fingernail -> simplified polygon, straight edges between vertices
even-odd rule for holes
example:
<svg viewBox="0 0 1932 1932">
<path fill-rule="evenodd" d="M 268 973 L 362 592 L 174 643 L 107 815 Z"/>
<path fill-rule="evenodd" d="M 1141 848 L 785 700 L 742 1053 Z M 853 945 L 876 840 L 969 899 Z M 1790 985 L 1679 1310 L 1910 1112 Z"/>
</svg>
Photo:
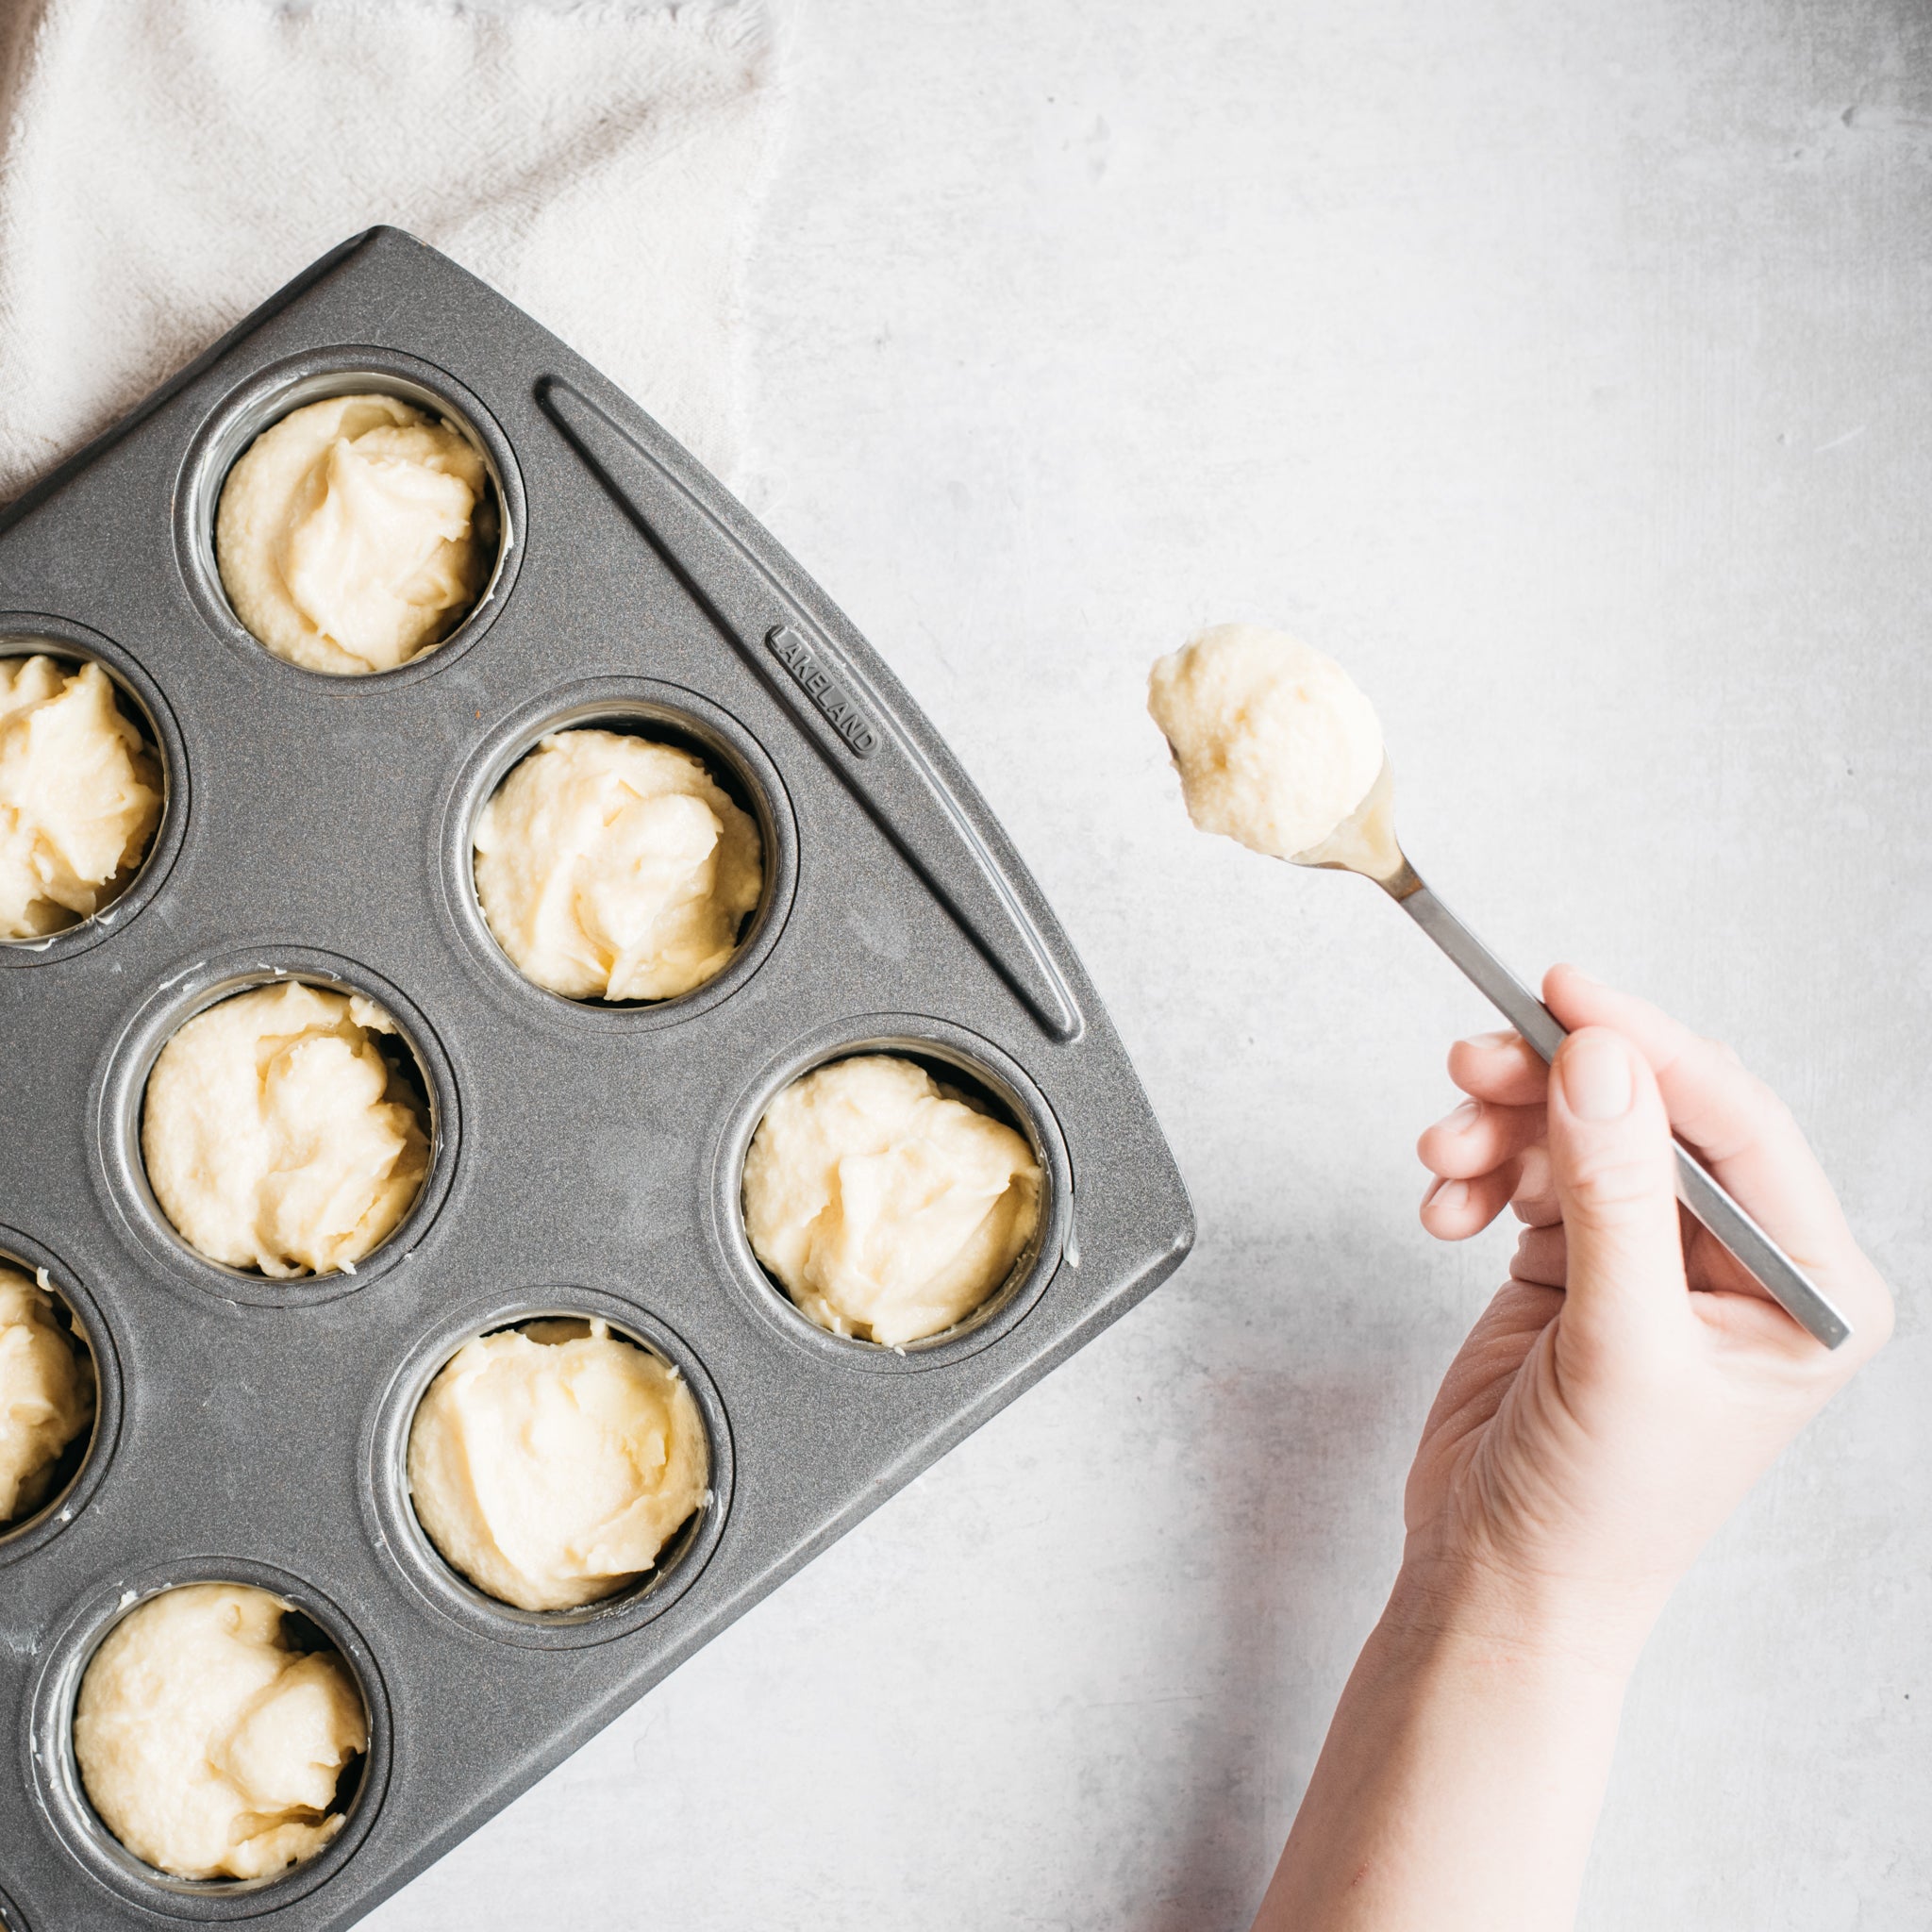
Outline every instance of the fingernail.
<svg viewBox="0 0 1932 1932">
<path fill-rule="evenodd" d="M 1480 1118 L 1481 1109 L 1474 1100 L 1464 1100 L 1441 1122 L 1441 1126 L 1454 1134 L 1462 1134 Z"/>
<path fill-rule="evenodd" d="M 1453 1209 L 1461 1208 L 1468 1197 L 1468 1185 L 1462 1179 L 1439 1181 L 1424 1199 L 1424 1208 L 1440 1207 Z"/>
<path fill-rule="evenodd" d="M 1466 1043 L 1474 1047 L 1488 1049 L 1508 1046 L 1516 1042 L 1520 1036 L 1512 1030 L 1505 1029 L 1483 1033 L 1469 1037 Z"/>
<path fill-rule="evenodd" d="M 1602 1122 L 1620 1118 L 1628 1111 L 1635 1098 L 1629 1051 L 1619 1040 L 1598 1032 L 1574 1036 L 1562 1050 L 1559 1064 L 1564 1099 L 1571 1112 L 1580 1119 Z"/>
</svg>

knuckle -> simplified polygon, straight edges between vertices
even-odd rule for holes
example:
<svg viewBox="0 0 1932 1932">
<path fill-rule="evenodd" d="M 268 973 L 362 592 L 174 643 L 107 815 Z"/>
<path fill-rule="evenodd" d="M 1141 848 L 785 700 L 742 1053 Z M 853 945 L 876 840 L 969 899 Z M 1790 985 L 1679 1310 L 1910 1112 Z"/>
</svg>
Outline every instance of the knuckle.
<svg viewBox="0 0 1932 1932">
<path fill-rule="evenodd" d="M 1894 1328 L 1894 1318 L 1889 1307 L 1883 1314 L 1871 1320 L 1867 1324 L 1866 1332 L 1860 1339 L 1864 1347 L 1861 1360 L 1869 1360 L 1887 1347 L 1892 1339 Z"/>
<path fill-rule="evenodd" d="M 1795 1118 L 1785 1099 L 1764 1080 L 1755 1075 L 1747 1075 L 1754 1103 L 1762 1114 L 1781 1124 L 1795 1124 Z"/>
<path fill-rule="evenodd" d="M 1668 1187 L 1668 1175 L 1655 1155 L 1647 1151 L 1636 1154 L 1610 1152 L 1585 1157 L 1574 1164 L 1567 1177 L 1566 1191 L 1572 1205 L 1588 1214 L 1615 1215 L 1653 1202 L 1661 1187 Z"/>
<path fill-rule="evenodd" d="M 1547 1145 L 1540 1140 L 1524 1147 L 1519 1155 L 1518 1177 L 1515 1195 L 1520 1201 L 1546 1196 L 1551 1191 L 1552 1173 Z"/>
<path fill-rule="evenodd" d="M 1894 1298 L 1874 1273 L 1872 1279 L 1876 1291 L 1869 1314 L 1861 1310 L 1858 1324 L 1868 1357 L 1883 1349 L 1891 1340 L 1895 1328 L 1896 1313 Z"/>
<path fill-rule="evenodd" d="M 1744 1064 L 1740 1055 L 1727 1041 L 1707 1037 L 1702 1040 L 1702 1043 L 1708 1056 L 1727 1069 L 1742 1071 Z"/>
<path fill-rule="evenodd" d="M 1760 1076 L 1751 1070 L 1734 1048 L 1726 1041 L 1706 1039 L 1703 1043 L 1711 1071 L 1724 1075 L 1725 1084 L 1737 1091 L 1752 1113 L 1783 1117 L 1789 1112 L 1780 1095 Z"/>
</svg>

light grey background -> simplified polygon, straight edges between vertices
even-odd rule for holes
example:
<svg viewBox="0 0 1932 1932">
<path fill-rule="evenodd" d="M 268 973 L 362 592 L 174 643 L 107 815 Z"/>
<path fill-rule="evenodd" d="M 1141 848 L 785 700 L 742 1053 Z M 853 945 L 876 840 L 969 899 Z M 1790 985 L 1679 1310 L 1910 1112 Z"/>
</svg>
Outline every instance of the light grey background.
<svg viewBox="0 0 1932 1932">
<path fill-rule="evenodd" d="M 1450 900 L 1524 970 L 1569 956 L 1724 1035 L 1794 1102 L 1903 1304 L 1893 1347 L 1785 1460 L 1679 1591 L 1637 1679 L 1582 1915 L 1591 1932 L 1904 1932 L 1932 1915 L 1932 1537 L 1925 1507 L 1932 1364 L 1921 1307 L 1932 1153 L 1926 512 L 1932 491 L 1932 15 L 1916 0 L 1200 0 L 823 1 L 787 8 L 792 120 L 752 269 L 758 408 L 750 501 L 885 652 L 979 779 L 1061 912 L 1130 1043 L 1196 1195 L 1202 1241 L 1178 1279 L 824 1558 L 370 1922 L 386 1932 L 502 1926 L 1235 1932 L 1258 1900 L 1353 1655 L 1393 1573 L 1402 1474 L 1433 1383 L 1507 1261 L 1504 1233 L 1445 1253 L 1419 1232 L 1413 1136 L 1450 1102 L 1441 1052 L 1486 1015 L 1403 919 L 1361 883 L 1272 866 L 1189 832 L 1141 700 L 1145 664 L 1209 620 L 1282 622 L 1345 659 L 1384 713 L 1411 849 Z"/>
</svg>

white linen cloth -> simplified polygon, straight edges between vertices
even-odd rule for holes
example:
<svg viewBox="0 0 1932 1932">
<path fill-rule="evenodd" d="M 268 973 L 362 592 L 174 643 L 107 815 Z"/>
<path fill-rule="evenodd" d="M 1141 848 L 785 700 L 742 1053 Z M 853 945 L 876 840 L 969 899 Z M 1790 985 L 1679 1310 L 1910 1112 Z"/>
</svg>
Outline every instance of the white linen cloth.
<svg viewBox="0 0 1932 1932">
<path fill-rule="evenodd" d="M 0 0 L 0 502 L 9 498 L 110 422 L 318 255 L 363 226 L 392 222 L 451 256 L 528 310 L 628 391 L 713 468 L 729 475 L 738 448 L 739 275 L 773 130 L 771 44 L 761 0 L 494 13 L 420 0 L 319 0 L 305 8 L 245 0 Z"/>
</svg>

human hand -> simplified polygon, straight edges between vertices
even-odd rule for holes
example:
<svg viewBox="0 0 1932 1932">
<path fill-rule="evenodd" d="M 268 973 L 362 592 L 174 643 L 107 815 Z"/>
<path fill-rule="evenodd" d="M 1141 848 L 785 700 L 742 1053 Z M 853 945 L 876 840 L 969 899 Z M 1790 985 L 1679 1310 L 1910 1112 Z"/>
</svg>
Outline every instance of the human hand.
<svg viewBox="0 0 1932 1932">
<path fill-rule="evenodd" d="M 1469 1237 L 1512 1203 L 1525 1224 L 1510 1275 L 1453 1361 L 1426 1424 L 1407 1489 L 1407 1542 L 1393 1594 L 1349 1679 L 1257 1924 L 1257 1932 L 1485 1932 L 1571 1925 L 1630 1665 L 1668 1591 L 1704 1541 L 1797 1431 L 1890 1333 L 1890 1298 L 1852 1238 L 1829 1187 L 1784 1107 L 1730 1056 L 1647 1005 L 1559 968 L 1545 979 L 1544 999 L 1571 1034 L 1548 1070 L 1514 1034 L 1457 1043 L 1449 1071 L 1471 1103 L 1422 1137 L 1420 1155 L 1438 1177 L 1422 1216 L 1441 1239 Z M 1785 1315 L 1707 1234 L 1681 1217 L 1674 1195 L 1673 1127 L 1845 1312 L 1854 1336 L 1829 1353 Z"/>
<path fill-rule="evenodd" d="M 1784 1105 L 1724 1048 L 1700 1038 L 1655 1008 L 1560 966 L 1545 978 L 1544 1001 L 1572 1034 L 1550 1069 L 1513 1033 L 1457 1042 L 1448 1071 L 1470 1100 L 1421 1137 L 1418 1153 L 1438 1178 L 1422 1207 L 1424 1225 L 1442 1240 L 1468 1238 L 1510 1206 L 1525 1224 L 1507 1281 L 1453 1361 L 1425 1425 L 1407 1491 L 1402 1614 L 1471 1624 L 1502 1644 L 1562 1647 L 1613 1666 L 1628 1663 L 1679 1574 L 1787 1443 L 1890 1333 L 1891 1298 L 1852 1237 L 1832 1190 Z M 1844 1311 L 1855 1332 L 1835 1353 L 1813 1341 L 1674 1200 L 1672 1128 Z"/>
</svg>

